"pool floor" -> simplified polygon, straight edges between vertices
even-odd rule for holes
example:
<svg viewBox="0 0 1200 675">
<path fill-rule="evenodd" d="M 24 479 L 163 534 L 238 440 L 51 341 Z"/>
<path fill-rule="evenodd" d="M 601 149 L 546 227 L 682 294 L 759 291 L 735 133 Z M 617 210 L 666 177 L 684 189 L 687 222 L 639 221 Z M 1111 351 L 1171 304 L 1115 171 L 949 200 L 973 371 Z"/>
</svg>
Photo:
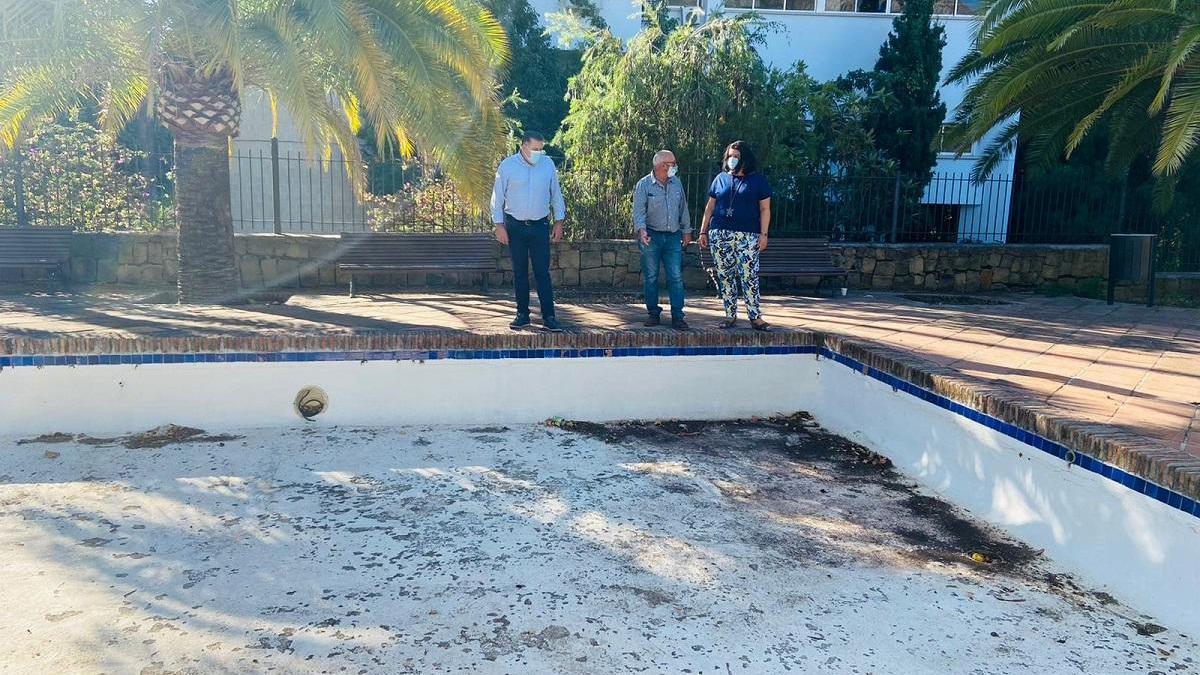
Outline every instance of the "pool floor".
<svg viewBox="0 0 1200 675">
<path fill-rule="evenodd" d="M 1037 673 L 1196 672 L 1196 642 L 1098 593 L 1034 552 L 924 494 L 880 458 L 797 417 L 736 423 L 554 424 L 481 427 L 325 428 L 238 431 L 210 429 L 181 443 L 150 437 L 0 439 L 0 672 L 179 672 L 594 673 Z"/>
</svg>

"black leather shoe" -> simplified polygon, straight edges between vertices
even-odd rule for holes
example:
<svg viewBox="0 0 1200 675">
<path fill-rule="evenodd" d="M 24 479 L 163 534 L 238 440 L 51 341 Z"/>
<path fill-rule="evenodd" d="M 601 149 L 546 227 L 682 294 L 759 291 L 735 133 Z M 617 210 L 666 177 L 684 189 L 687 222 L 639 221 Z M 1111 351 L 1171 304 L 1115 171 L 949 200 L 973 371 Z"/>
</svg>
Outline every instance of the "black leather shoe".
<svg viewBox="0 0 1200 675">
<path fill-rule="evenodd" d="M 644 326 L 649 327 L 655 327 L 661 325 L 660 317 L 657 315 L 650 315 L 647 319 L 643 324 Z"/>
<path fill-rule="evenodd" d="M 687 331 L 691 329 L 684 319 L 673 319 L 671 323 L 672 328 L 678 331 Z"/>
<path fill-rule="evenodd" d="M 555 318 L 553 317 L 543 320 L 542 324 L 543 330 L 551 332 L 562 332 L 563 330 Z"/>
<path fill-rule="evenodd" d="M 516 330 L 530 325 L 531 323 L 530 319 L 528 315 L 518 315 L 509 325 L 510 328 Z"/>
</svg>

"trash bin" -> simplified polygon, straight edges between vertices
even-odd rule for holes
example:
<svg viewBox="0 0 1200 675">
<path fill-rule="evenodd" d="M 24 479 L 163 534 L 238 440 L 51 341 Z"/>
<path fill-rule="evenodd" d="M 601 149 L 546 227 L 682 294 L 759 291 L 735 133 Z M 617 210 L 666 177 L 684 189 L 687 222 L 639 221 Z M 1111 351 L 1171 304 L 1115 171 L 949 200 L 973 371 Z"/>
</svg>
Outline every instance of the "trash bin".
<svg viewBox="0 0 1200 675">
<path fill-rule="evenodd" d="M 1113 234 L 1111 238 L 1109 255 L 1108 304 L 1113 304 L 1116 284 L 1121 281 L 1147 285 L 1147 306 L 1153 306 L 1155 290 L 1155 254 L 1157 235 L 1149 234 Z"/>
</svg>

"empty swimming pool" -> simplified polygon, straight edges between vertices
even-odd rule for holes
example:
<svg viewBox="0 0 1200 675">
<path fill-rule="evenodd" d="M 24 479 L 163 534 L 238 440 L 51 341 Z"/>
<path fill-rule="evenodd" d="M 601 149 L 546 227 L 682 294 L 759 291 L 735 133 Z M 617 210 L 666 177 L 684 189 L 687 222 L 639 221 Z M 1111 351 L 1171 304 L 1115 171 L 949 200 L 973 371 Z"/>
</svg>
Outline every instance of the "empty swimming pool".
<svg viewBox="0 0 1200 675">
<path fill-rule="evenodd" d="M 1181 499 L 1150 497 L 1050 442 L 887 375 L 823 345 L 758 346 L 207 351 L 42 357 L 0 365 L 0 421 L 5 429 L 0 542 L 13 583 L 0 592 L 6 666 L 19 670 L 308 671 L 481 672 L 905 672 L 1184 671 L 1195 668 L 1196 609 L 1181 588 L 1194 588 L 1200 521 Z"/>
</svg>

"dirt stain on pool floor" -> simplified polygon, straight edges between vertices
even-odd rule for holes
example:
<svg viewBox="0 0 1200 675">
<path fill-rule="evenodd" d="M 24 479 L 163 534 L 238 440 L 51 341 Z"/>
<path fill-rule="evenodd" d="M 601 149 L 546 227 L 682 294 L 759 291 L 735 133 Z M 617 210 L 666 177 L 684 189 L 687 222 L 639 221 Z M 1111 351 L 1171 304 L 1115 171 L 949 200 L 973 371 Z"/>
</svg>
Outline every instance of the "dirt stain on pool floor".
<svg viewBox="0 0 1200 675">
<path fill-rule="evenodd" d="M 16 441 L 17 445 L 40 444 L 47 445 L 65 443 L 75 443 L 103 447 L 120 446 L 131 449 L 160 448 L 169 445 L 187 443 L 215 443 L 222 444 L 226 442 L 241 439 L 241 436 L 220 434 L 210 435 L 199 429 L 171 424 L 168 424 L 142 432 L 115 437 L 95 437 L 85 434 L 70 434 L 62 432 L 56 432 Z"/>
<path fill-rule="evenodd" d="M 972 562 L 993 573 L 1031 573 L 1027 565 L 1038 558 L 1039 552 L 976 524 L 944 500 L 917 492 L 916 485 L 900 476 L 889 459 L 842 437 L 824 432 L 807 413 L 798 413 L 789 417 L 720 422 L 688 421 L 630 422 L 605 424 L 552 420 L 547 424 L 583 433 L 608 443 L 641 442 L 665 449 L 686 450 L 713 460 L 751 460 L 760 473 L 740 482 L 718 481 L 714 483 L 731 501 L 742 507 L 751 506 L 785 518 L 808 500 L 817 499 L 826 513 L 836 513 L 845 527 L 878 534 L 879 543 L 891 544 L 899 555 L 907 556 L 918 562 Z M 831 492 L 829 486 L 818 487 L 814 496 L 804 483 L 786 480 L 818 468 L 825 483 L 838 483 L 840 488 Z"/>
<path fill-rule="evenodd" d="M 0 670 L 15 672 L 211 672 L 872 673 L 1196 672 L 1197 644 L 1096 589 L 1088 589 L 1036 552 L 918 489 L 886 459 L 820 429 L 807 415 L 740 421 L 595 424 L 553 419 L 543 425 L 350 429 L 322 427 L 242 432 L 244 437 L 199 433 L 148 435 L 154 443 L 90 445 L 79 437 L 0 441 L 0 564 L 8 580 L 0 589 Z"/>
</svg>

